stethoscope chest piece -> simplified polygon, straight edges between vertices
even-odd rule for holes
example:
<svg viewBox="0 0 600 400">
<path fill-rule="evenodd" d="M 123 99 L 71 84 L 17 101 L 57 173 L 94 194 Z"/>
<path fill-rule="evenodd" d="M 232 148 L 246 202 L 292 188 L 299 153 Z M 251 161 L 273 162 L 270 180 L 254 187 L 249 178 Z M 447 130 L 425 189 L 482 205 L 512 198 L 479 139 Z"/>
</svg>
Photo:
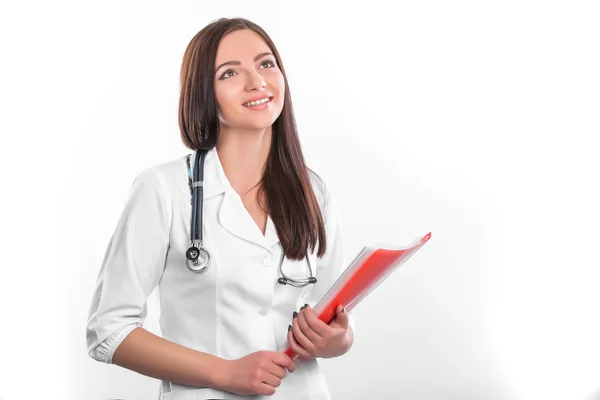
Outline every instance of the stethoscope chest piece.
<svg viewBox="0 0 600 400">
<path fill-rule="evenodd" d="M 205 270 L 209 266 L 210 262 L 210 255 L 207 250 L 203 247 L 199 247 L 191 246 L 186 252 L 186 262 L 188 269 L 194 272 L 201 272 Z"/>
</svg>

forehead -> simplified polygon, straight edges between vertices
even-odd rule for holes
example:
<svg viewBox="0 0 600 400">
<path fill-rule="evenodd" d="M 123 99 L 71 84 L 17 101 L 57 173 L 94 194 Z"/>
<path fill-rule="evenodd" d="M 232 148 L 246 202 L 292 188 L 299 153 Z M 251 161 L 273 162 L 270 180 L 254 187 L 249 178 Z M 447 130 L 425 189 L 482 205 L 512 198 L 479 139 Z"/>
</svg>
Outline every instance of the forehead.
<svg viewBox="0 0 600 400">
<path fill-rule="evenodd" d="M 265 52 L 269 52 L 270 48 L 259 34 L 249 29 L 245 29 L 243 30 L 239 30 L 229 33 L 222 38 L 219 44 L 216 56 L 216 65 L 219 65 L 224 62 L 235 60 L 240 61 L 243 63 L 248 62 L 252 63 L 255 56 L 260 53 Z"/>
</svg>

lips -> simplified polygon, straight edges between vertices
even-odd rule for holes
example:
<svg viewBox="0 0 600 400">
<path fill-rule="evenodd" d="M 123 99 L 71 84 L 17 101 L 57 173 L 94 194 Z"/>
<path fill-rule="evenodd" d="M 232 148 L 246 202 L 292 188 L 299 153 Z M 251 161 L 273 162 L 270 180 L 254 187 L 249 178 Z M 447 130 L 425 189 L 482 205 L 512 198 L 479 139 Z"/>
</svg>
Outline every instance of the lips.
<svg viewBox="0 0 600 400">
<path fill-rule="evenodd" d="M 274 96 L 270 94 L 264 94 L 262 95 L 256 96 L 245 101 L 241 104 L 243 105 L 250 102 L 254 101 L 258 101 L 267 98 L 271 98 L 271 100 Z"/>
<path fill-rule="evenodd" d="M 258 102 L 251 105 L 245 106 L 247 105 L 242 105 L 242 107 L 243 107 L 250 110 L 263 110 L 269 108 L 272 102 L 272 100 L 265 100 L 262 102 Z M 265 99 L 269 99 L 271 98 L 267 98 Z"/>
</svg>

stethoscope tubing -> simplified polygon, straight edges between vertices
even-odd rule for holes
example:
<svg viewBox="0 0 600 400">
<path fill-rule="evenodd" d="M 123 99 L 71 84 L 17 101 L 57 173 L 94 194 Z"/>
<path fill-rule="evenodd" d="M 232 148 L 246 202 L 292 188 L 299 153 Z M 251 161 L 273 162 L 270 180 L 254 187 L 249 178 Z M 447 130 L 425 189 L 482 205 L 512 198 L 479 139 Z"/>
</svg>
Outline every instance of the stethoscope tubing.
<svg viewBox="0 0 600 400">
<path fill-rule="evenodd" d="M 192 173 L 192 178 L 190 183 L 192 212 L 190 230 L 191 246 L 186 253 L 186 263 L 189 269 L 194 272 L 201 272 L 206 269 L 210 263 L 210 253 L 204 248 L 202 236 L 203 197 L 204 163 L 207 150 L 201 149 L 196 152 L 196 156 Z M 310 277 L 298 280 L 289 277 L 285 275 L 282 269 L 283 260 L 286 254 L 283 251 L 279 265 L 279 270 L 281 277 L 277 280 L 280 284 L 284 285 L 288 284 L 297 287 L 302 287 L 310 284 L 314 284 L 318 281 L 313 275 L 312 267 L 307 253 L 306 256 Z M 201 253 L 204 253 L 203 261 L 207 261 L 204 266 L 196 261 Z M 190 260 L 190 252 L 193 248 L 197 249 L 195 253 L 199 256 Z M 190 262 L 194 267 L 190 267 Z M 188 168 L 189 166 L 189 157 L 188 159 Z"/>
</svg>

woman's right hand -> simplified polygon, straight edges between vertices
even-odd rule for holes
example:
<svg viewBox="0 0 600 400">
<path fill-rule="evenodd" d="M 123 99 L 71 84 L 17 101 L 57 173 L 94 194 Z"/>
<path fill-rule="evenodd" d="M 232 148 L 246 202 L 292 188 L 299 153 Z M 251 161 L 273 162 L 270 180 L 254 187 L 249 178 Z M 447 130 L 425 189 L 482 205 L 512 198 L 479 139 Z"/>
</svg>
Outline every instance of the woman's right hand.
<svg viewBox="0 0 600 400">
<path fill-rule="evenodd" d="M 226 381 L 223 386 L 224 390 L 237 394 L 244 395 L 274 395 L 276 387 L 280 386 L 282 380 L 286 374 L 285 368 L 290 372 L 294 372 L 296 365 L 294 361 L 286 354 L 282 352 L 263 351 L 259 351 L 235 360 L 229 360 L 224 363 Z"/>
</svg>

